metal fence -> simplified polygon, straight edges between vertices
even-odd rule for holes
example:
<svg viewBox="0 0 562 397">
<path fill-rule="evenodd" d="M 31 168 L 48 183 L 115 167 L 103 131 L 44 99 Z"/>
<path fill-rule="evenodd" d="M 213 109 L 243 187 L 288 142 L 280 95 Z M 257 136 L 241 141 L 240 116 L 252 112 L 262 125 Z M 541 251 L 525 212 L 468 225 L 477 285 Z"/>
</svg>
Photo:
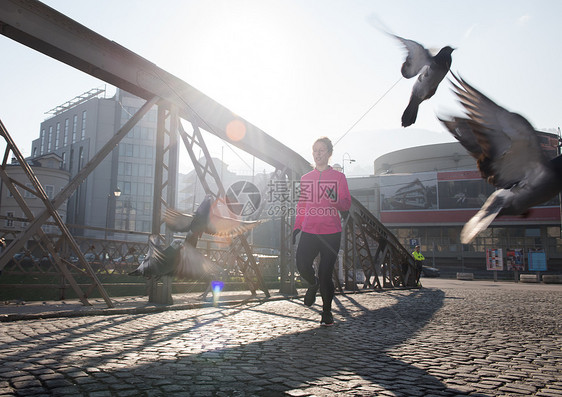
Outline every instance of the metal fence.
<svg viewBox="0 0 562 397">
<path fill-rule="evenodd" d="M 130 272 L 134 271 L 145 258 L 148 252 L 148 233 L 126 232 L 129 236 L 133 233 L 135 238 L 119 239 L 103 239 L 88 237 L 74 236 L 86 261 L 105 287 L 116 288 L 143 293 L 146 283 L 145 278 L 129 276 Z M 51 255 L 44 248 L 40 240 L 33 239 L 28 241 L 20 251 L 11 258 L 0 274 L 0 288 L 4 291 L 0 298 L 6 299 L 9 290 L 18 290 L 16 296 L 38 296 L 37 293 L 26 294 L 23 290 L 40 290 L 51 289 L 58 292 L 42 294 L 59 300 L 69 295 L 69 288 Z M 247 268 L 244 263 L 248 259 L 234 249 L 229 240 L 201 238 L 197 248 L 206 256 L 221 266 L 224 270 L 221 276 L 223 281 L 233 283 L 246 283 L 248 275 Z M 48 234 L 65 266 L 71 271 L 78 282 L 87 286 L 86 270 L 75 253 L 71 252 L 60 234 Z M 273 248 L 259 247 L 252 247 L 255 259 L 261 270 L 260 279 L 262 275 L 266 282 L 277 282 L 279 278 L 279 257 L 275 255 L 265 255 L 258 252 L 273 252 Z M 0 236 L 4 238 L 7 244 L 18 237 L 21 231 L 3 227 L 0 231 Z M 125 233 L 121 230 L 112 230 L 110 235 L 119 236 Z M 202 283 L 202 280 L 183 280 L 192 283 Z M 183 235 L 175 237 L 183 239 Z"/>
</svg>

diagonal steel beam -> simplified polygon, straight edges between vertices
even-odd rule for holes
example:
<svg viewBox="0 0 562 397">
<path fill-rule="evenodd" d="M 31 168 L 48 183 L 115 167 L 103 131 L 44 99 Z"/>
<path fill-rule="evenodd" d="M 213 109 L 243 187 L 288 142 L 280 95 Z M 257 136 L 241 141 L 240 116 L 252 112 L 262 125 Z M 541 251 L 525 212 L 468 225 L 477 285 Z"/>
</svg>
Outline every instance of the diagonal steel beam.
<svg viewBox="0 0 562 397">
<path fill-rule="evenodd" d="M 300 155 L 177 77 L 158 67 L 153 63 L 114 42 L 109 40 L 53 9 L 35 0 L 2 0 L 0 4 L 0 34 L 1 34 L 73 67 L 145 99 L 162 98 L 166 103 L 175 105 L 178 109 L 179 116 L 199 126 L 209 132 L 262 160 L 278 169 L 289 167 L 296 179 L 311 169 L 310 163 Z M 394 236 L 369 212 L 354 198 L 351 210 L 356 212 L 371 231 L 378 236 L 376 241 L 386 241 L 389 252 L 384 256 L 399 262 L 413 265 L 413 259 Z M 227 133 L 229 126 L 234 121 L 242 122 L 245 129 L 242 139 L 235 141 L 230 140 Z M 47 218 L 40 216 L 34 222 L 43 223 Z M 4 258 L 0 258 L 0 267 Z"/>
<path fill-rule="evenodd" d="M 83 257 L 69 231 L 66 225 L 50 201 L 45 191 L 30 166 L 25 160 L 6 129 L 0 120 L 0 133 L 7 143 L 7 146 L 16 158 L 27 177 L 35 189 L 34 195 L 42 201 L 46 208 L 46 212 L 54 219 L 55 223 L 70 243 L 81 260 L 88 274 L 92 279 L 109 307 L 113 306 L 112 302 L 87 261 Z M 33 234 L 37 234 L 44 243 L 51 256 L 54 260 L 57 267 L 69 283 L 81 301 L 85 305 L 89 305 L 86 295 L 82 291 L 72 275 L 62 261 L 55 248 L 54 244 L 41 228 L 41 223 L 33 227 L 30 226 L 28 230 Z M 34 216 L 32 212 L 18 190 L 14 186 L 11 179 L 5 171 L 5 165 L 3 162 L 0 173 L 0 176 L 29 220 L 33 220 Z M 9 248 L 19 246 L 26 241 L 20 238 L 13 241 Z M 4 253 L 2 259 L 7 260 L 13 256 Z"/>
<path fill-rule="evenodd" d="M 219 174 L 217 171 L 197 123 L 191 123 L 194 131 L 191 136 L 184 130 L 182 124 L 178 123 L 178 131 L 184 143 L 186 149 L 191 159 L 198 177 L 206 193 L 214 195 L 216 198 L 225 196 L 225 189 Z M 242 234 L 236 237 L 230 250 L 234 251 L 234 255 L 238 258 L 237 263 L 243 263 L 239 267 L 250 285 L 253 285 L 252 276 L 252 271 L 257 279 L 257 287 L 261 289 L 268 298 L 270 295 L 262 276 L 261 271 L 253 255 L 253 253 L 245 235 Z M 205 157 L 205 167 L 201 165 L 195 155 L 194 146 L 198 145 Z M 207 182 L 207 176 L 211 176 L 218 190 L 214 193 Z M 237 250 L 242 250 L 246 255 L 246 259 L 242 260 Z"/>
<path fill-rule="evenodd" d="M 309 163 L 301 156 L 261 130 L 177 77 L 158 67 L 153 63 L 113 41 L 109 40 L 50 7 L 37 1 L 29 0 L 2 0 L 0 4 L 0 30 L 1 34 L 62 62 L 142 98 L 149 99 L 156 96 L 176 105 L 182 118 L 197 123 L 200 127 L 262 160 L 278 168 L 288 165 L 300 175 L 311 169 Z M 244 137 L 237 141 L 232 141 L 228 138 L 227 129 L 230 123 L 235 120 L 242 122 L 245 127 Z"/>
<path fill-rule="evenodd" d="M 127 134 L 134 126 L 150 109 L 159 99 L 155 97 L 143 105 L 136 114 L 127 121 L 123 126 L 94 156 L 87 164 L 72 180 L 63 190 L 59 192 L 51 202 L 54 209 L 59 208 L 72 194 L 76 189 L 87 177 L 107 156 Z M 34 230 L 40 225 L 44 224 L 51 215 L 48 210 L 45 210 L 33 220 L 15 243 L 7 247 L 0 258 L 0 269 L 1 271 L 9 260 L 34 234 Z"/>
</svg>

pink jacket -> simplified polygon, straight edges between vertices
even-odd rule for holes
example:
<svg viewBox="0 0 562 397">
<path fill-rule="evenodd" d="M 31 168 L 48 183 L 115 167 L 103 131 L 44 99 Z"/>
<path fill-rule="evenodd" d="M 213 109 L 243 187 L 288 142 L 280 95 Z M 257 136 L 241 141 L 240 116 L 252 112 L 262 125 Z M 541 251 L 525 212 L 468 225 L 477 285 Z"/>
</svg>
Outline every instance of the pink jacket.
<svg viewBox="0 0 562 397">
<path fill-rule="evenodd" d="M 338 211 L 348 211 L 351 205 L 351 199 L 346 178 L 344 174 L 335 170 L 331 167 L 326 170 L 321 172 L 316 169 L 302 176 L 300 186 L 300 195 L 296 210 L 296 216 L 294 229 L 299 229 L 304 232 L 314 234 L 329 234 L 341 232 L 341 223 Z"/>
</svg>

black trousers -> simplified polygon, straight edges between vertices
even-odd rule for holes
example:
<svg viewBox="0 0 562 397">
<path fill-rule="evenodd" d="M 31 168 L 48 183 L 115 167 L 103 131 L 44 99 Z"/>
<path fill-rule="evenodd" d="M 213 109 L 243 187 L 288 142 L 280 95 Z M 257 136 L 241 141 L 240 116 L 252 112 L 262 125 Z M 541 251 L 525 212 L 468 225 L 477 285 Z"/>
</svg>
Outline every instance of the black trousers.
<svg viewBox="0 0 562 397">
<path fill-rule="evenodd" d="M 422 272 L 423 266 L 423 261 L 421 261 L 415 260 L 416 274 L 416 283 L 419 282 L 420 277 Z"/>
<path fill-rule="evenodd" d="M 335 264 L 340 246 L 341 233 L 319 235 L 302 232 L 300 238 L 296 254 L 296 263 L 301 277 L 311 285 L 315 284 L 317 280 L 313 266 L 314 259 L 320 253 L 320 260 L 318 270 L 318 280 L 320 284 L 320 292 L 323 302 L 323 311 L 331 311 L 331 307 L 335 289 L 332 277 Z"/>
</svg>

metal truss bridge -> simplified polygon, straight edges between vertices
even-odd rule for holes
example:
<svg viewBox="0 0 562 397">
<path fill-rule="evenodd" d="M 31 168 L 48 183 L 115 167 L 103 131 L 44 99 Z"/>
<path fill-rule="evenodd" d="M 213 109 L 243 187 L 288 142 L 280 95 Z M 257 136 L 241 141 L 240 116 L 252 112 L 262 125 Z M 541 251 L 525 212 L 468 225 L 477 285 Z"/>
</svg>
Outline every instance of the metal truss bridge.
<svg viewBox="0 0 562 397">
<path fill-rule="evenodd" d="M 111 299 L 57 210 L 77 189 L 88 176 L 111 152 L 143 116 L 155 105 L 158 111 L 152 233 L 159 234 L 169 241 L 173 235 L 161 221 L 164 206 L 175 206 L 179 144 L 184 145 L 193 163 L 196 173 L 206 192 L 218 198 L 224 198 L 225 190 L 205 143 L 202 131 L 212 134 L 271 165 L 277 170 L 272 175 L 278 181 L 297 180 L 311 169 L 309 162 L 301 156 L 266 133 L 183 81 L 121 45 L 102 36 L 42 3 L 32 0 L 5 0 L 0 3 L 0 33 L 4 36 L 146 100 L 143 106 L 129 119 L 52 200 L 48 198 L 43 187 L 15 144 L 6 128 L 0 122 L 0 136 L 7 142 L 0 172 L 0 177 L 27 217 L 28 227 L 5 248 L 0 257 L 0 271 L 19 252 L 28 240 L 33 239 L 51 256 L 58 271 L 85 305 L 89 305 L 88 297 L 93 289 L 97 289 L 109 307 L 113 306 Z M 337 283 L 338 288 L 356 288 L 356 269 L 362 269 L 365 276 L 364 288 L 414 287 L 414 261 L 410 254 L 381 222 L 354 198 L 349 215 L 345 221 L 343 248 L 344 284 Z M 227 254 L 236 259 L 235 264 L 255 289 L 260 289 L 270 296 L 245 236 L 241 235 L 232 242 Z M 293 247 L 291 241 L 293 218 L 288 214 L 281 219 L 280 263 L 282 292 L 294 293 L 295 272 Z M 55 241 L 40 228 L 48 221 L 53 222 L 60 230 L 64 245 L 77 259 L 80 266 L 71 263 L 60 253 L 61 241 Z M 26 186 L 12 179 L 6 172 L 7 160 L 14 156 L 30 182 Z M 21 192 L 22 188 L 40 199 L 45 209 L 39 214 L 32 214 Z M 231 141 L 226 134 L 227 125 L 235 120 L 245 126 L 245 135 L 239 141 Z M 76 281 L 77 271 L 87 276 L 92 283 L 86 291 Z M 164 304 L 170 296 L 169 291 L 162 297 L 149 297 Z M 202 162 L 194 153 L 203 153 Z M 184 124 L 191 126 L 186 131 Z"/>
</svg>

